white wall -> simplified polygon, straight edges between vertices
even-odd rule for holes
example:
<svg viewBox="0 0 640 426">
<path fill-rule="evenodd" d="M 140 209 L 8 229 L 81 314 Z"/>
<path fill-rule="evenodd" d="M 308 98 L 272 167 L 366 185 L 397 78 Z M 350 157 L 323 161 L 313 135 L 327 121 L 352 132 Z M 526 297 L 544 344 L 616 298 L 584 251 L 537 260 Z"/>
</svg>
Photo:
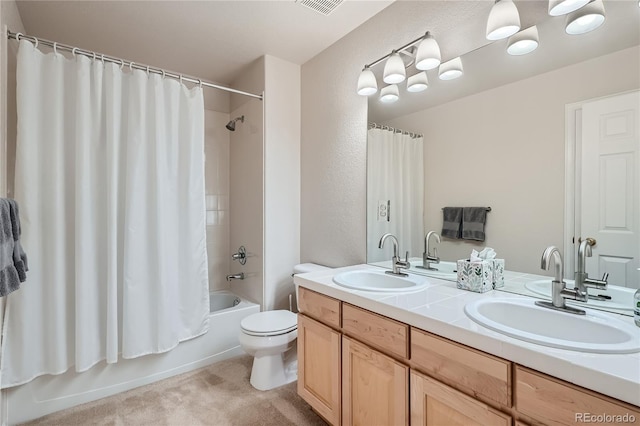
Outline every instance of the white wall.
<svg viewBox="0 0 640 426">
<path fill-rule="evenodd" d="M 485 243 L 476 243 L 460 240 L 444 240 L 437 249 L 441 258 L 451 260 L 467 258 L 473 248 L 492 247 L 507 261 L 507 269 L 540 274 L 539 258 L 548 245 L 563 246 L 564 227 L 565 105 L 597 97 L 640 88 L 640 46 L 620 51 L 480 93 L 389 121 L 392 126 L 424 134 L 425 152 L 425 231 L 442 229 L 442 206 L 492 206 L 492 211 L 488 214 Z"/>
<path fill-rule="evenodd" d="M 271 56 L 265 56 L 265 186 L 264 205 L 265 283 L 265 309 L 288 309 L 288 295 L 295 292 L 291 276 L 293 266 L 299 262 L 300 256 L 300 66 Z"/>
<path fill-rule="evenodd" d="M 264 306 L 264 292 L 263 285 L 264 268 L 263 211 L 264 157 L 263 148 L 264 130 L 262 101 L 244 96 L 233 94 L 231 98 L 231 119 L 244 115 L 245 123 L 237 122 L 235 131 L 230 133 L 230 244 L 229 253 L 235 252 L 241 245 L 245 246 L 248 253 L 247 261 L 244 266 L 236 261 L 230 262 L 229 273 L 233 274 L 242 272 L 246 275 L 244 280 L 235 280 L 230 284 L 233 291 L 242 296 Z M 265 58 L 260 58 L 248 66 L 242 74 L 232 83 L 232 87 L 252 93 L 260 93 L 264 90 Z"/>
<path fill-rule="evenodd" d="M 229 272 L 230 249 L 229 242 L 230 233 L 229 212 L 230 133 L 225 127 L 231 116 L 227 113 L 205 110 L 205 175 L 207 248 L 209 276 L 209 287 L 211 291 L 227 289 L 230 285 L 226 280 L 226 276 Z"/>
</svg>

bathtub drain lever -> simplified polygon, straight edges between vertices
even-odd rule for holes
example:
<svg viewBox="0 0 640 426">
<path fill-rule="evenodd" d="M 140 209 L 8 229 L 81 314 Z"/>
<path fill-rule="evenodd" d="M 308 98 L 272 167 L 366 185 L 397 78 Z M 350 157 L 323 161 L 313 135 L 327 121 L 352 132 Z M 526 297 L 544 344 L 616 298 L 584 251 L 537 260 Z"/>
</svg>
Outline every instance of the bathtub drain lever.
<svg viewBox="0 0 640 426">
<path fill-rule="evenodd" d="M 237 279 L 244 280 L 244 273 L 238 273 L 240 274 L 235 274 L 227 275 L 226 278 L 227 281 L 235 280 Z"/>
</svg>

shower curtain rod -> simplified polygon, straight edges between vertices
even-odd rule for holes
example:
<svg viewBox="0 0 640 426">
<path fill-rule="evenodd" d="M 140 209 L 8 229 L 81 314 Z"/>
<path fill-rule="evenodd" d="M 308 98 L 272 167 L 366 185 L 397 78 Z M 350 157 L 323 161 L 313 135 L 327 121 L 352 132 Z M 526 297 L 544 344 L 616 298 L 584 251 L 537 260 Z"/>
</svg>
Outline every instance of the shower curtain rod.
<svg viewBox="0 0 640 426">
<path fill-rule="evenodd" d="M 406 135 L 412 138 L 419 138 L 424 136 L 421 134 L 411 132 L 400 129 L 385 125 L 381 125 L 376 123 L 369 123 L 368 126 L 369 129 L 374 129 L 372 128 L 378 129 L 387 130 L 391 131 L 395 133 L 400 133 L 404 135 Z"/>
<path fill-rule="evenodd" d="M 14 39 L 18 41 L 22 38 L 28 39 L 34 43 L 36 48 L 40 44 L 53 48 L 54 51 L 60 50 L 82 55 L 98 60 L 120 64 L 121 68 L 127 66 L 131 69 L 136 69 L 153 73 L 172 78 L 197 84 L 201 86 L 209 87 L 251 97 L 258 99 L 263 100 L 263 96 L 222 86 L 194 77 L 168 71 L 163 69 L 140 64 L 114 57 L 51 41 L 20 33 L 16 33 L 8 30 L 7 35 L 8 39 Z"/>
</svg>

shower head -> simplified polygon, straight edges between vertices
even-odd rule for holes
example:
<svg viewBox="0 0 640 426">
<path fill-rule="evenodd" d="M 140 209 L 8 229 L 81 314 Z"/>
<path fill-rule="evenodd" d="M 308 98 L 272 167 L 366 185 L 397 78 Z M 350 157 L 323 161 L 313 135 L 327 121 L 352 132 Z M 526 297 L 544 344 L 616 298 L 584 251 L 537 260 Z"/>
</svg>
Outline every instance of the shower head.
<svg viewBox="0 0 640 426">
<path fill-rule="evenodd" d="M 236 118 L 230 121 L 226 124 L 226 128 L 231 131 L 235 131 L 236 123 L 238 120 L 243 123 L 244 121 L 244 115 L 241 116 Z"/>
</svg>

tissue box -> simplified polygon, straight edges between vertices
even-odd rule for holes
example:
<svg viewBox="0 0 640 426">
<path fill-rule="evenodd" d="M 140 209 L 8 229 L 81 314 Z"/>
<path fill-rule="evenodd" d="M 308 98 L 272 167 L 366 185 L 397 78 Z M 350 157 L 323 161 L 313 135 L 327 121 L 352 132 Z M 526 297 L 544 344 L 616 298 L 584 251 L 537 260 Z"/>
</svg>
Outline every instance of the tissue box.
<svg viewBox="0 0 640 426">
<path fill-rule="evenodd" d="M 478 262 L 471 262 L 468 260 L 457 260 L 457 288 L 477 292 L 483 293 L 490 290 L 504 287 L 504 279 L 505 259 L 491 259 Z"/>
<path fill-rule="evenodd" d="M 491 261 L 484 260 L 480 262 L 471 262 L 465 259 L 465 260 L 457 260 L 457 288 L 476 292 L 483 293 L 493 289 L 493 262 Z"/>
</svg>

